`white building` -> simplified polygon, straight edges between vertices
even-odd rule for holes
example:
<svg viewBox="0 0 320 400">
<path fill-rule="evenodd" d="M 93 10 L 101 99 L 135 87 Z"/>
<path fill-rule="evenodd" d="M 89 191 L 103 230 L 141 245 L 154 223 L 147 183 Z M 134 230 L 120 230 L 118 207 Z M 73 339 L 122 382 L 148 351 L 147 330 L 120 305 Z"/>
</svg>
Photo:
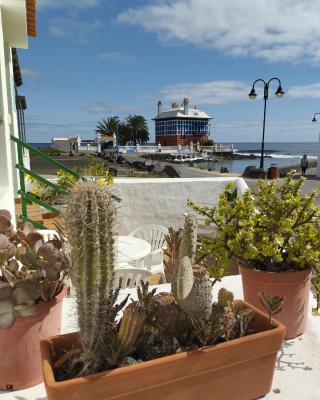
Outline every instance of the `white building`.
<svg viewBox="0 0 320 400">
<path fill-rule="evenodd" d="M 55 137 L 51 139 L 51 147 L 54 149 L 63 151 L 67 152 L 71 151 L 78 152 L 81 144 L 81 139 L 79 135 L 76 137 Z"/>
<path fill-rule="evenodd" d="M 19 136 L 19 130 L 16 106 L 16 90 L 14 77 L 12 53 L 14 48 L 28 48 L 28 36 L 36 37 L 36 13 L 35 0 L 0 0 L 0 208 L 9 209 L 15 219 L 15 206 L 14 199 L 19 186 L 18 173 L 15 167 L 17 160 L 17 153 L 16 146 L 10 139 L 10 135 Z M 24 157 L 29 157 L 26 153 Z"/>
</svg>

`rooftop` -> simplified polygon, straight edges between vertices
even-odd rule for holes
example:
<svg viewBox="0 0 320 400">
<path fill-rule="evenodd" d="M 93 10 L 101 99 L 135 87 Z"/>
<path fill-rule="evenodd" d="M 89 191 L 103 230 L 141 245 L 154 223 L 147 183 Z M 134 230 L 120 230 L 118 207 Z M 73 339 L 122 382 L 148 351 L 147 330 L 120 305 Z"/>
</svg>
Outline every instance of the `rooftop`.
<svg viewBox="0 0 320 400">
<path fill-rule="evenodd" d="M 206 113 L 196 108 L 188 108 L 187 113 L 186 115 L 184 112 L 184 107 L 176 107 L 178 108 L 173 108 L 167 111 L 162 112 L 153 119 L 155 120 L 171 118 L 190 118 L 195 119 L 193 118 L 206 119 L 213 119 Z"/>
</svg>

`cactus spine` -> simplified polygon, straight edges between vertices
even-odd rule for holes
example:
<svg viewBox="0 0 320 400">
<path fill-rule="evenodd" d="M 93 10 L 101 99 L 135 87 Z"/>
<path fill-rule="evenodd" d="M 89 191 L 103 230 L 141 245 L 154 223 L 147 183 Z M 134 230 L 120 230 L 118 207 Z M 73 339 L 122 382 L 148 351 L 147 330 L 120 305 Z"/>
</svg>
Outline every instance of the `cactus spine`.
<svg viewBox="0 0 320 400">
<path fill-rule="evenodd" d="M 115 259 L 114 250 L 114 242 L 116 218 L 116 210 L 111 197 L 105 189 L 93 182 L 85 182 L 75 186 L 71 193 L 65 215 L 66 226 L 70 245 L 72 262 L 71 277 L 72 282 L 76 289 L 78 308 L 78 318 L 80 330 L 80 338 L 83 351 L 84 364 L 87 372 L 95 371 L 103 361 L 103 349 L 106 332 L 110 331 L 108 316 L 108 298 L 112 294 Z"/>
</svg>

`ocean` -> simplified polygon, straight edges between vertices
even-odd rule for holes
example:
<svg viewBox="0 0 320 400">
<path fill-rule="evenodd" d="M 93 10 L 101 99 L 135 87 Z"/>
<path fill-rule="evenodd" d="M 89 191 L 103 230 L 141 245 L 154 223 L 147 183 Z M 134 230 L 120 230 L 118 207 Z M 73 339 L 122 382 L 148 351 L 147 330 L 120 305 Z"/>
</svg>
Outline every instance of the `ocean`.
<svg viewBox="0 0 320 400">
<path fill-rule="evenodd" d="M 42 149 L 40 148 L 51 148 L 51 143 L 41 143 L 29 142 L 31 143 L 27 143 L 36 148 Z"/>
<path fill-rule="evenodd" d="M 290 143 L 265 143 L 265 155 L 269 157 L 264 159 L 265 168 L 270 167 L 272 163 L 281 166 L 294 165 L 299 164 L 303 154 L 307 154 L 310 160 L 315 160 L 317 156 L 318 143 L 305 143 L 301 142 L 297 143 Z M 227 167 L 229 172 L 233 172 L 242 173 L 246 167 L 250 165 L 259 166 L 260 158 L 253 160 L 232 160 L 219 163 L 214 163 L 209 161 L 201 163 L 194 164 L 195 166 L 203 168 L 211 168 L 219 171 L 221 167 Z M 261 143 L 254 143 L 233 143 L 237 153 L 250 155 L 253 154 L 260 157 Z M 30 143 L 32 146 L 40 148 L 46 147 L 50 147 L 51 143 Z"/>
<path fill-rule="evenodd" d="M 276 166 L 287 166 L 299 164 L 303 154 L 307 154 L 310 161 L 317 158 L 318 143 L 304 143 L 300 142 L 298 143 L 265 143 L 265 148 L 264 153 L 266 157 L 264 161 L 265 168 L 269 168 L 272 164 L 276 164 Z M 248 165 L 259 167 L 260 161 L 261 143 L 233 143 L 236 150 L 236 153 L 249 155 L 253 154 L 259 157 L 257 159 L 249 160 L 232 160 L 216 163 L 208 161 L 202 163 L 198 163 L 197 166 L 201 168 L 211 168 L 218 171 L 222 167 L 227 167 L 229 172 L 233 172 L 242 173 Z"/>
</svg>

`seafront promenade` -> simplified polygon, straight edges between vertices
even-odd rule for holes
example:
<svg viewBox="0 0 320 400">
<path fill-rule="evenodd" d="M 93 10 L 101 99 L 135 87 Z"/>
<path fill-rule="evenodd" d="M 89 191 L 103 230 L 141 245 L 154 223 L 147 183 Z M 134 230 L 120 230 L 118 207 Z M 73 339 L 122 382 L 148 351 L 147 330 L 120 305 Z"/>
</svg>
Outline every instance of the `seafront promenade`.
<svg viewBox="0 0 320 400">
<path fill-rule="evenodd" d="M 197 167 L 191 167 L 185 164 L 169 164 L 174 166 L 179 173 L 181 178 L 194 178 L 209 177 L 240 176 L 243 174 L 231 172 L 227 173 L 221 173 L 217 170 L 210 171 L 206 169 L 201 169 Z M 31 166 L 33 171 L 45 177 L 53 178 L 57 170 L 57 167 L 38 157 L 31 157 Z M 56 158 L 65 165 L 70 168 L 84 167 L 90 163 L 89 159 L 85 156 L 80 156 L 76 155 L 73 157 L 65 154 Z M 307 191 L 313 190 L 315 188 L 320 188 L 320 179 L 316 177 L 316 169 L 314 166 L 315 162 L 313 162 L 311 168 L 307 169 L 307 176 L 306 174 L 307 181 L 304 186 Z M 97 158 L 97 161 L 105 163 L 106 168 L 111 167 L 117 168 L 122 176 L 128 172 L 128 167 L 120 164 L 109 163 L 102 159 Z M 254 187 L 256 179 L 251 179 L 245 178 L 246 181 L 249 187 Z M 155 161 L 155 163 L 159 168 L 170 163 L 162 161 Z M 137 156 L 131 155 L 126 157 L 131 162 L 139 159 Z M 282 167 L 281 170 L 287 169 L 286 167 Z M 298 174 L 300 172 L 297 167 Z"/>
</svg>

